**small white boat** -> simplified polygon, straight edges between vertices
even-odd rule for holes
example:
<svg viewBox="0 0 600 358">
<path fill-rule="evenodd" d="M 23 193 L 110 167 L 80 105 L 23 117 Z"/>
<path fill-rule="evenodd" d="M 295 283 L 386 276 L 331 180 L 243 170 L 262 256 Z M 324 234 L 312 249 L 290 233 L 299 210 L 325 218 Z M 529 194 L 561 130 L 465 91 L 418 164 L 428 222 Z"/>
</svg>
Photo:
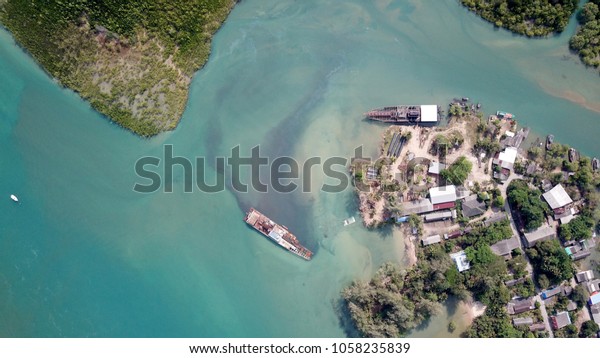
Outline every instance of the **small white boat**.
<svg viewBox="0 0 600 358">
<path fill-rule="evenodd" d="M 16 195 L 12 194 L 10 196 L 11 200 L 13 200 L 15 202 L 19 202 L 19 200 Z"/>
<path fill-rule="evenodd" d="M 344 226 L 347 226 L 351 224 L 355 223 L 355 218 L 353 217 L 349 218 L 344 220 Z"/>
</svg>

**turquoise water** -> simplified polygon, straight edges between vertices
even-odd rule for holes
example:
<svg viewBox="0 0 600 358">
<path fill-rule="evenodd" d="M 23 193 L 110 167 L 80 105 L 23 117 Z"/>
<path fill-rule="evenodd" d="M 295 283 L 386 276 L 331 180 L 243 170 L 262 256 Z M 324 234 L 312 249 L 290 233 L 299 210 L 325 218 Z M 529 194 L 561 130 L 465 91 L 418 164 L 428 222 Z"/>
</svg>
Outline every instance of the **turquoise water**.
<svg viewBox="0 0 600 358">
<path fill-rule="evenodd" d="M 358 224 L 343 228 L 342 219 L 357 214 L 351 191 L 329 195 L 318 190 L 324 176 L 315 174 L 311 193 L 183 193 L 182 172 L 177 172 L 174 193 L 136 194 L 131 190 L 137 179 L 133 169 L 136 158 L 147 155 L 161 156 L 163 144 L 173 144 L 175 154 L 189 158 L 225 156 L 238 144 L 246 154 L 256 144 L 266 156 L 290 155 L 301 160 L 314 156 L 351 156 L 356 145 L 364 145 L 367 153 L 374 154 L 383 127 L 362 121 L 361 114 L 371 107 L 400 103 L 447 103 L 453 96 L 468 96 L 483 103 L 488 113 L 499 109 L 511 112 L 538 133 L 553 133 L 558 141 L 577 145 L 587 155 L 599 155 L 600 79 L 597 73 L 581 66 L 565 45 L 575 28 L 573 23 L 563 35 L 543 40 L 529 40 L 494 29 L 457 5 L 457 1 L 351 1 L 341 2 L 250 0 L 239 3 L 215 39 L 209 64 L 194 77 L 186 111 L 178 129 L 149 140 L 140 139 L 105 120 L 70 91 L 60 88 L 15 44 L 7 32 L 0 31 L 0 170 L 0 290 L 0 336 L 230 336 L 345 336 L 334 309 L 341 288 L 353 279 L 368 278 L 384 260 L 404 261 L 403 242 L 399 233 L 366 231 Z M 310 263 L 291 256 L 245 226 L 241 218 L 251 204 L 287 226 L 317 254 Z M 415 334 L 444 336 L 449 313 Z M 22 201 L 17 206 L 7 198 L 14 192 Z"/>
</svg>

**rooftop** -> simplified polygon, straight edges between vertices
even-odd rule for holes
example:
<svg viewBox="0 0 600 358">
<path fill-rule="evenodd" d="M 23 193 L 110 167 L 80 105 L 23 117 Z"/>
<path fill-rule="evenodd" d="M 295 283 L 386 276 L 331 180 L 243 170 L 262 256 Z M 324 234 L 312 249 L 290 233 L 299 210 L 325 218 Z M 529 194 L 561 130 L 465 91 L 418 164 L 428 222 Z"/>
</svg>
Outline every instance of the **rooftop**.
<svg viewBox="0 0 600 358">
<path fill-rule="evenodd" d="M 433 211 L 433 205 L 429 199 L 414 200 L 416 201 L 404 202 L 402 204 L 402 215 L 419 214 L 428 212 Z"/>
<path fill-rule="evenodd" d="M 429 166 L 428 173 L 437 175 L 441 172 L 440 171 L 446 168 L 446 165 L 442 163 L 436 161 L 432 161 Z"/>
<path fill-rule="evenodd" d="M 536 242 L 544 240 L 549 239 L 556 236 L 555 230 L 551 227 L 546 225 L 539 228 L 535 231 L 530 233 L 525 233 L 524 235 L 527 242 L 527 247 L 532 247 Z"/>
<path fill-rule="evenodd" d="M 423 245 L 426 246 L 437 243 L 441 242 L 441 236 L 439 235 L 435 235 L 422 239 L 422 241 Z"/>
<path fill-rule="evenodd" d="M 433 123 L 438 121 L 438 106 L 436 105 L 421 105 L 421 122 L 426 122 Z"/>
<path fill-rule="evenodd" d="M 576 279 L 578 283 L 589 281 L 590 281 L 594 278 L 594 274 L 592 270 L 588 270 L 586 271 L 582 271 L 577 273 L 576 275 Z"/>
<path fill-rule="evenodd" d="M 456 201 L 457 198 L 456 193 L 456 187 L 453 185 L 446 185 L 448 186 L 436 187 L 429 189 L 429 192 L 432 204 L 437 204 Z"/>
<path fill-rule="evenodd" d="M 546 299 L 554 296 L 563 292 L 562 286 L 558 286 L 551 289 L 548 289 L 542 292 L 541 295 L 543 299 Z"/>
<path fill-rule="evenodd" d="M 450 254 L 450 257 L 454 260 L 456 265 L 459 272 L 462 272 L 467 270 L 470 268 L 470 264 L 464 251 L 463 251 L 458 252 L 453 254 Z"/>
<path fill-rule="evenodd" d="M 517 237 L 513 236 L 511 238 L 497 242 L 490 247 L 491 249 L 496 255 L 503 256 L 509 255 L 515 249 L 520 247 L 520 243 Z"/>
<path fill-rule="evenodd" d="M 560 183 L 550 190 L 542 195 L 546 201 L 553 210 L 559 208 L 563 207 L 568 204 L 572 203 L 572 200 Z"/>
<path fill-rule="evenodd" d="M 464 216 L 468 218 L 480 215 L 482 215 L 487 209 L 485 202 L 478 201 L 477 195 L 471 195 L 464 199 L 462 206 L 462 212 Z"/>
<path fill-rule="evenodd" d="M 560 329 L 572 323 L 569 315 L 567 311 L 563 311 L 551 317 L 550 319 L 554 329 Z"/>
<path fill-rule="evenodd" d="M 513 147 L 508 147 L 503 150 L 505 151 L 500 152 L 498 156 L 498 160 L 502 163 L 512 164 L 514 165 L 517 155 L 517 148 Z M 503 168 L 502 164 L 500 164 Z"/>
</svg>

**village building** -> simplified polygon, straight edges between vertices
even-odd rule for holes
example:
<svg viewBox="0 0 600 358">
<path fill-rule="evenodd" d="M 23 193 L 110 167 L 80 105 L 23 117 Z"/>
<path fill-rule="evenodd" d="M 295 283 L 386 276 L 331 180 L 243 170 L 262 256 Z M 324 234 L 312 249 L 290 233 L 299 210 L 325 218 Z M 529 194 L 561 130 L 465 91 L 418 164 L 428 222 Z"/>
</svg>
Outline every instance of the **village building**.
<svg viewBox="0 0 600 358">
<path fill-rule="evenodd" d="M 532 299 L 521 299 L 519 300 L 511 300 L 507 305 L 507 310 L 510 315 L 513 315 L 523 313 L 534 309 L 535 308 L 534 303 Z"/>
<path fill-rule="evenodd" d="M 433 211 L 433 205 L 429 199 L 420 199 L 412 201 L 402 203 L 402 215 L 421 214 L 431 212 Z"/>
<path fill-rule="evenodd" d="M 561 286 L 557 286 L 557 287 L 550 289 L 549 289 L 542 291 L 541 296 L 544 300 L 552 297 L 559 294 L 563 293 L 563 289 Z"/>
<path fill-rule="evenodd" d="M 520 318 L 518 317 L 513 319 L 513 325 L 516 326 L 525 325 L 529 325 L 533 324 L 533 318 L 531 317 L 524 317 Z"/>
<path fill-rule="evenodd" d="M 543 331 L 545 330 L 545 325 L 543 322 L 539 322 L 531 325 L 529 327 L 530 332 Z"/>
<path fill-rule="evenodd" d="M 435 235 L 424 238 L 423 237 L 422 242 L 423 246 L 426 246 L 441 242 L 441 236 L 439 235 Z"/>
<path fill-rule="evenodd" d="M 505 212 L 501 212 L 493 215 L 486 219 L 483 223 L 486 227 L 498 222 L 500 222 L 508 218 Z"/>
<path fill-rule="evenodd" d="M 425 214 L 422 219 L 426 222 L 432 222 L 446 220 L 456 218 L 456 211 L 454 210 L 444 210 L 446 211 L 441 211 Z"/>
<path fill-rule="evenodd" d="M 550 321 L 554 329 L 560 329 L 572 323 L 568 312 L 566 310 L 555 315 L 550 317 Z"/>
<path fill-rule="evenodd" d="M 547 225 L 545 225 L 532 232 L 524 234 L 525 238 L 525 243 L 528 248 L 532 247 L 538 242 L 551 239 L 556 237 L 556 233 L 555 229 Z"/>
<path fill-rule="evenodd" d="M 497 242 L 490 247 L 493 253 L 506 259 L 510 259 L 512 256 L 511 254 L 514 249 L 520 248 L 520 243 L 517 237 L 513 236 L 511 238 Z"/>
<path fill-rule="evenodd" d="M 565 216 L 565 213 L 569 213 L 566 216 L 571 215 L 570 214 L 569 208 L 573 202 L 561 184 L 558 184 L 548 191 L 542 195 L 544 199 L 548 204 L 553 211 L 555 219 L 560 219 L 561 215 Z"/>
<path fill-rule="evenodd" d="M 590 310 L 592 317 L 593 320 L 598 324 L 600 324 L 600 304 L 598 304 L 590 306 Z"/>
<path fill-rule="evenodd" d="M 450 254 L 450 256 L 455 263 L 459 272 L 462 272 L 467 270 L 470 268 L 470 264 L 464 251 L 463 251 L 458 252 L 453 254 Z"/>
<path fill-rule="evenodd" d="M 428 172 L 429 175 L 435 178 L 439 178 L 439 175 L 442 170 L 446 169 L 446 165 L 442 163 L 435 161 L 431 161 L 429 165 Z"/>
<path fill-rule="evenodd" d="M 484 214 L 487 209 L 485 202 L 479 201 L 477 195 L 472 195 L 463 199 L 462 206 L 462 215 L 467 218 L 470 218 Z"/>
<path fill-rule="evenodd" d="M 577 310 L 577 304 L 574 302 L 570 300 L 569 300 L 567 305 L 566 307 L 567 311 L 573 311 Z"/>
<path fill-rule="evenodd" d="M 591 251 L 586 249 L 585 250 L 581 250 L 571 255 L 571 258 L 575 261 L 583 259 L 591 255 Z"/>
<path fill-rule="evenodd" d="M 456 191 L 456 187 L 453 185 L 446 185 L 448 186 L 436 187 L 429 189 L 429 194 L 431 202 L 434 210 L 438 210 L 454 208 L 457 198 Z"/>
<path fill-rule="evenodd" d="M 578 283 L 580 283 L 590 281 L 594 279 L 594 273 L 592 270 L 588 270 L 586 271 L 582 271 L 577 273 L 576 275 L 576 279 Z"/>
<path fill-rule="evenodd" d="M 506 181 L 510 175 L 513 170 L 515 161 L 517 157 L 517 148 L 513 147 L 507 147 L 502 151 L 496 154 L 496 155 L 492 162 L 499 169 L 494 171 L 493 175 L 495 179 L 502 181 Z"/>
<path fill-rule="evenodd" d="M 599 292 L 600 290 L 600 279 L 596 279 L 583 283 L 584 286 L 588 291 L 591 294 L 595 292 Z"/>
<path fill-rule="evenodd" d="M 591 306 L 600 304 L 600 292 L 596 292 L 596 293 L 590 295 L 590 297 L 588 303 Z"/>
</svg>

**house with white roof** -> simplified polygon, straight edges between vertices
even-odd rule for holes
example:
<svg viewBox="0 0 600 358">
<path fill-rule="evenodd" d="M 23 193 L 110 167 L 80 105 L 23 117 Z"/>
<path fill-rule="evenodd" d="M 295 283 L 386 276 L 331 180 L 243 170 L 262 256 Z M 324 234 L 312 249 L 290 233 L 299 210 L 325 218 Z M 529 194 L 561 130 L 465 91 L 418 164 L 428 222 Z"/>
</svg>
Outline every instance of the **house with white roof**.
<svg viewBox="0 0 600 358">
<path fill-rule="evenodd" d="M 544 199 L 550 207 L 554 212 L 555 216 L 560 215 L 565 213 L 569 210 L 571 205 L 573 201 L 560 183 L 550 190 L 542 195 Z"/>
<path fill-rule="evenodd" d="M 430 200 L 434 206 L 436 205 L 448 203 L 453 203 L 457 200 L 456 187 L 453 185 L 448 185 L 446 186 L 436 187 L 429 189 Z"/>
<path fill-rule="evenodd" d="M 514 166 L 517 156 L 517 148 L 513 147 L 507 147 L 502 151 L 498 153 L 491 163 L 498 166 L 499 170 L 494 172 L 494 178 L 504 181 L 507 180 L 510 174 L 513 170 Z"/>
</svg>

